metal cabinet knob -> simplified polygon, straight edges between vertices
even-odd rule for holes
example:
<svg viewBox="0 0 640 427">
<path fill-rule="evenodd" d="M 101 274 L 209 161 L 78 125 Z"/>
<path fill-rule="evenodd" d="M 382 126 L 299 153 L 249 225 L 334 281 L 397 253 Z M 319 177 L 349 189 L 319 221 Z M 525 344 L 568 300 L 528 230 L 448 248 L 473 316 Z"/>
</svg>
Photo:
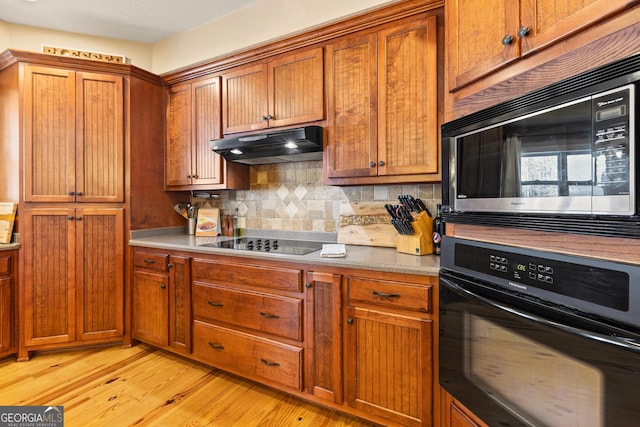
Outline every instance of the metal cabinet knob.
<svg viewBox="0 0 640 427">
<path fill-rule="evenodd" d="M 504 46 L 508 46 L 509 45 L 513 42 L 513 37 L 510 35 L 508 34 L 504 36 L 501 42 Z"/>
<path fill-rule="evenodd" d="M 348 318 L 347 321 L 347 323 L 351 325 L 352 324 L 354 323 L 354 319 L 352 318 Z"/>
<path fill-rule="evenodd" d="M 381 160 L 381 161 L 378 162 L 378 164 L 380 167 L 385 166 L 385 162 Z"/>
<path fill-rule="evenodd" d="M 371 160 L 369 164 L 370 168 L 372 168 L 376 166 L 376 163 L 372 161 Z"/>
<path fill-rule="evenodd" d="M 529 35 L 530 31 L 529 27 L 525 26 L 523 26 L 519 29 L 518 34 L 518 36 L 521 38 L 527 37 Z"/>
</svg>

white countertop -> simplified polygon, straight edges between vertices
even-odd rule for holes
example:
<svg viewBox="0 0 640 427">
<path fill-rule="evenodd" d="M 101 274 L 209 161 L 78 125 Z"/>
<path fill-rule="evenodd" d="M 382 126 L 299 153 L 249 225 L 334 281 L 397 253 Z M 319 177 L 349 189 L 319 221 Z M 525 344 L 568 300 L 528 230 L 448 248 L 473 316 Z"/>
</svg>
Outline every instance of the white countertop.
<svg viewBox="0 0 640 427">
<path fill-rule="evenodd" d="M 350 245 L 346 246 L 347 257 L 337 258 L 320 257 L 320 250 L 304 255 L 292 255 L 220 248 L 201 246 L 202 244 L 233 239 L 229 237 L 197 237 L 185 234 L 163 234 L 138 232 L 134 231 L 128 244 L 135 246 L 208 254 L 212 254 L 269 260 L 278 260 L 336 267 L 353 268 L 411 274 L 418 274 L 430 276 L 437 276 L 439 268 L 439 257 L 431 255 L 416 256 L 399 252 L 394 248 Z"/>
</svg>

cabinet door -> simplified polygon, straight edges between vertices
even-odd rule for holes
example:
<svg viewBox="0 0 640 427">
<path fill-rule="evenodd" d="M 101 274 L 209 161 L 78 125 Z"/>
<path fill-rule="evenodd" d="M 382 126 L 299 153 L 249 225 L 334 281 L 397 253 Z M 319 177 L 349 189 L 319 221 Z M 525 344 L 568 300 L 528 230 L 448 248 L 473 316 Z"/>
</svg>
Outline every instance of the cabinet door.
<svg viewBox="0 0 640 427">
<path fill-rule="evenodd" d="M 557 41 L 601 20 L 618 13 L 629 7 L 630 0 L 566 0 L 562 2 L 547 0 L 521 0 L 521 18 L 520 27 L 528 28 L 528 34 L 521 38 L 523 56 Z"/>
<path fill-rule="evenodd" d="M 298 124 L 324 119 L 323 51 L 321 48 L 284 56 L 268 63 L 269 127 Z"/>
<path fill-rule="evenodd" d="M 12 251 L 0 252 L 0 354 L 10 351 L 12 347 L 12 338 L 14 315 L 14 310 L 13 297 L 14 293 L 13 286 L 13 264 L 16 262 Z"/>
<path fill-rule="evenodd" d="M 167 187 L 188 185 L 191 184 L 192 147 L 191 88 L 191 84 L 181 84 L 167 88 L 166 115 L 165 182 Z"/>
<path fill-rule="evenodd" d="M 437 71 L 436 16 L 378 32 L 379 90 L 378 175 L 437 174 L 438 170 L 440 141 L 438 137 L 437 84 L 438 80 Z"/>
<path fill-rule="evenodd" d="M 222 84 L 223 105 L 222 109 L 223 117 L 223 134 L 263 129 L 269 127 L 268 114 L 267 75 L 267 63 L 240 68 L 223 75 Z"/>
<path fill-rule="evenodd" d="M 328 130 L 326 159 L 327 163 L 327 176 L 331 178 L 376 176 L 378 160 L 377 155 L 377 38 L 375 33 L 367 36 L 352 38 L 328 45 L 326 49 L 326 73 L 328 92 L 328 113 L 327 118 Z"/>
<path fill-rule="evenodd" d="M 446 2 L 445 9 L 447 35 L 446 50 L 448 57 L 448 85 L 450 91 L 465 85 L 516 59 L 520 56 L 520 44 L 517 40 L 517 32 L 519 27 L 520 9 L 518 0 L 451 0 Z M 512 37 L 511 43 L 503 39 L 507 36 Z"/>
<path fill-rule="evenodd" d="M 24 246 L 21 252 L 24 259 L 24 283 L 20 283 L 24 290 L 24 301 L 21 309 L 24 314 L 24 323 L 21 327 L 23 331 L 26 346 L 70 342 L 76 339 L 76 306 L 75 302 L 76 286 L 76 261 L 76 230 L 75 209 L 34 209 L 22 211 L 21 218 L 24 223 Z"/>
<path fill-rule="evenodd" d="M 349 307 L 347 313 L 345 356 L 346 360 L 346 371 L 351 374 L 345 379 L 346 383 L 347 402 L 351 406 L 403 425 L 430 425 L 432 418 L 432 354 L 431 350 L 432 336 L 431 322 L 423 319 Z"/>
<path fill-rule="evenodd" d="M 219 184 L 223 183 L 222 170 L 222 157 L 211 150 L 210 141 L 222 138 L 221 119 L 221 82 L 219 76 L 192 84 L 193 110 L 193 148 L 191 173 L 193 184 Z"/>
<path fill-rule="evenodd" d="M 163 346 L 169 346 L 169 291 L 168 286 L 169 278 L 167 274 L 158 273 L 140 270 L 134 270 L 132 284 L 133 292 L 132 310 L 133 322 L 133 329 L 132 334 L 134 338 L 139 339 L 148 343 Z"/>
<path fill-rule="evenodd" d="M 76 199 L 80 202 L 124 202 L 124 127 L 123 80 L 122 76 L 78 72 L 76 78 L 76 148 Z"/>
<path fill-rule="evenodd" d="M 169 333 L 170 345 L 173 349 L 187 354 L 191 352 L 191 289 L 190 258 L 186 257 L 171 256 L 170 261 L 170 294 L 169 298 L 170 304 L 169 315 L 170 335 Z"/>
<path fill-rule="evenodd" d="M 77 292 L 78 334 L 81 341 L 122 337 L 123 333 L 124 313 L 124 273 L 124 209 L 106 209 L 86 208 L 76 210 L 76 276 L 78 279 Z"/>
<path fill-rule="evenodd" d="M 306 277 L 305 314 L 305 382 L 308 392 L 319 398 L 339 404 L 343 402 L 342 389 L 342 348 L 337 344 L 342 342 L 342 332 L 341 275 L 328 273 L 308 272 Z"/>
<path fill-rule="evenodd" d="M 76 73 L 61 69 L 24 65 L 24 167 L 24 200 L 28 202 L 75 202 L 76 185 L 75 112 L 75 101 Z"/>
</svg>

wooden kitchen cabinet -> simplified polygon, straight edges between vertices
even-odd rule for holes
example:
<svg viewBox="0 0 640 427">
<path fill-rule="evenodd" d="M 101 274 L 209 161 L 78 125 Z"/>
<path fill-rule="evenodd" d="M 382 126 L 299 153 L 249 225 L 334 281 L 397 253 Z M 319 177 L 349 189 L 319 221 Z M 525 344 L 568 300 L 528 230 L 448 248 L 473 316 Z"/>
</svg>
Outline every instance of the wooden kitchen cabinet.
<svg viewBox="0 0 640 427">
<path fill-rule="evenodd" d="M 442 427 L 488 427 L 465 407 L 448 393 L 444 389 L 440 389 L 441 403 L 442 415 L 441 413 Z"/>
<path fill-rule="evenodd" d="M 277 386 L 300 391 L 303 385 L 303 322 L 302 271 L 298 269 L 255 264 L 237 263 L 230 260 L 195 258 L 193 264 L 193 354 L 197 360 L 242 376 Z"/>
<path fill-rule="evenodd" d="M 8 250 L 6 251 L 0 251 L 0 357 L 15 353 L 16 345 L 16 303 L 15 305 L 17 291 L 16 284 L 16 273 L 18 251 Z"/>
<path fill-rule="evenodd" d="M 342 300 L 341 296 L 342 282 L 342 275 L 333 273 L 306 271 L 305 288 L 305 387 L 307 392 L 321 399 L 339 404 L 343 404 L 342 355 L 342 347 L 336 343 L 342 343 Z"/>
<path fill-rule="evenodd" d="M 37 346 L 41 347 L 74 342 L 79 344 L 122 339 L 123 331 L 123 283 L 124 233 L 124 211 L 118 208 L 35 208 L 22 211 L 21 219 L 25 224 L 22 238 L 25 272 L 20 306 L 21 316 L 21 327 L 24 339 L 23 353 L 18 357 L 27 358 L 26 352 Z"/>
<path fill-rule="evenodd" d="M 158 252 L 136 249 L 133 254 L 132 303 L 132 310 L 133 338 L 177 352 L 187 354 L 191 353 L 191 294 L 190 257 L 171 255 L 165 252 Z"/>
<path fill-rule="evenodd" d="M 241 189 L 248 188 L 248 167 L 240 164 L 227 164 L 221 156 L 211 150 L 210 141 L 222 138 L 221 121 L 221 78 L 216 76 L 185 83 L 177 84 L 167 88 L 166 93 L 165 183 L 168 190 L 176 190 Z"/>
<path fill-rule="evenodd" d="M 361 411 L 373 414 L 396 424 L 408 426 L 418 426 L 433 425 L 433 329 L 431 316 L 431 285 L 415 284 L 367 277 L 347 276 L 347 298 L 345 336 L 345 368 L 350 374 L 345 378 L 346 400 L 349 405 Z"/>
<path fill-rule="evenodd" d="M 450 91 L 454 91 L 488 75 L 502 67 L 559 41 L 620 12 L 629 7 L 632 2 L 625 0 L 570 0 L 560 3 L 550 0 L 490 0 L 479 2 L 472 0 L 453 0 L 445 2 L 448 63 L 447 70 L 448 86 Z"/>
<path fill-rule="evenodd" d="M 30 202 L 124 202 L 124 130 L 123 77 L 118 75 L 73 71 L 68 69 L 28 65 L 24 65 L 24 163 L 25 167 L 24 200 Z"/>
<path fill-rule="evenodd" d="M 308 50 L 297 51 L 276 57 L 268 61 L 241 67 L 225 73 L 222 78 L 223 120 L 223 134 L 227 134 L 265 129 L 271 127 L 286 126 L 316 121 L 324 119 L 323 54 L 322 47 Z"/>
<path fill-rule="evenodd" d="M 365 184 L 399 182 L 420 182 L 440 180 L 439 157 L 438 66 L 437 15 L 425 15 L 381 28 L 376 31 L 348 37 L 329 44 L 326 49 L 326 71 L 328 104 L 327 125 L 328 135 L 325 171 L 325 183 L 330 184 Z"/>
</svg>

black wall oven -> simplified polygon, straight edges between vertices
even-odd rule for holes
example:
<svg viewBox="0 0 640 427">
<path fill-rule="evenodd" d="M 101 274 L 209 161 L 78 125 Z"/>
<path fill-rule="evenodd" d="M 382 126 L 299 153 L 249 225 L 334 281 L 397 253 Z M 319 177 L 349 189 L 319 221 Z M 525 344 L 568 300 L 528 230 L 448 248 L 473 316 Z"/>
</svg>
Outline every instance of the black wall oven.
<svg viewBox="0 0 640 427">
<path fill-rule="evenodd" d="M 440 361 L 439 374 L 441 386 L 490 426 L 580 426 L 636 426 L 640 421 L 638 393 L 640 389 L 640 266 L 467 240 L 446 236 L 443 241 L 440 278 Z"/>
</svg>

